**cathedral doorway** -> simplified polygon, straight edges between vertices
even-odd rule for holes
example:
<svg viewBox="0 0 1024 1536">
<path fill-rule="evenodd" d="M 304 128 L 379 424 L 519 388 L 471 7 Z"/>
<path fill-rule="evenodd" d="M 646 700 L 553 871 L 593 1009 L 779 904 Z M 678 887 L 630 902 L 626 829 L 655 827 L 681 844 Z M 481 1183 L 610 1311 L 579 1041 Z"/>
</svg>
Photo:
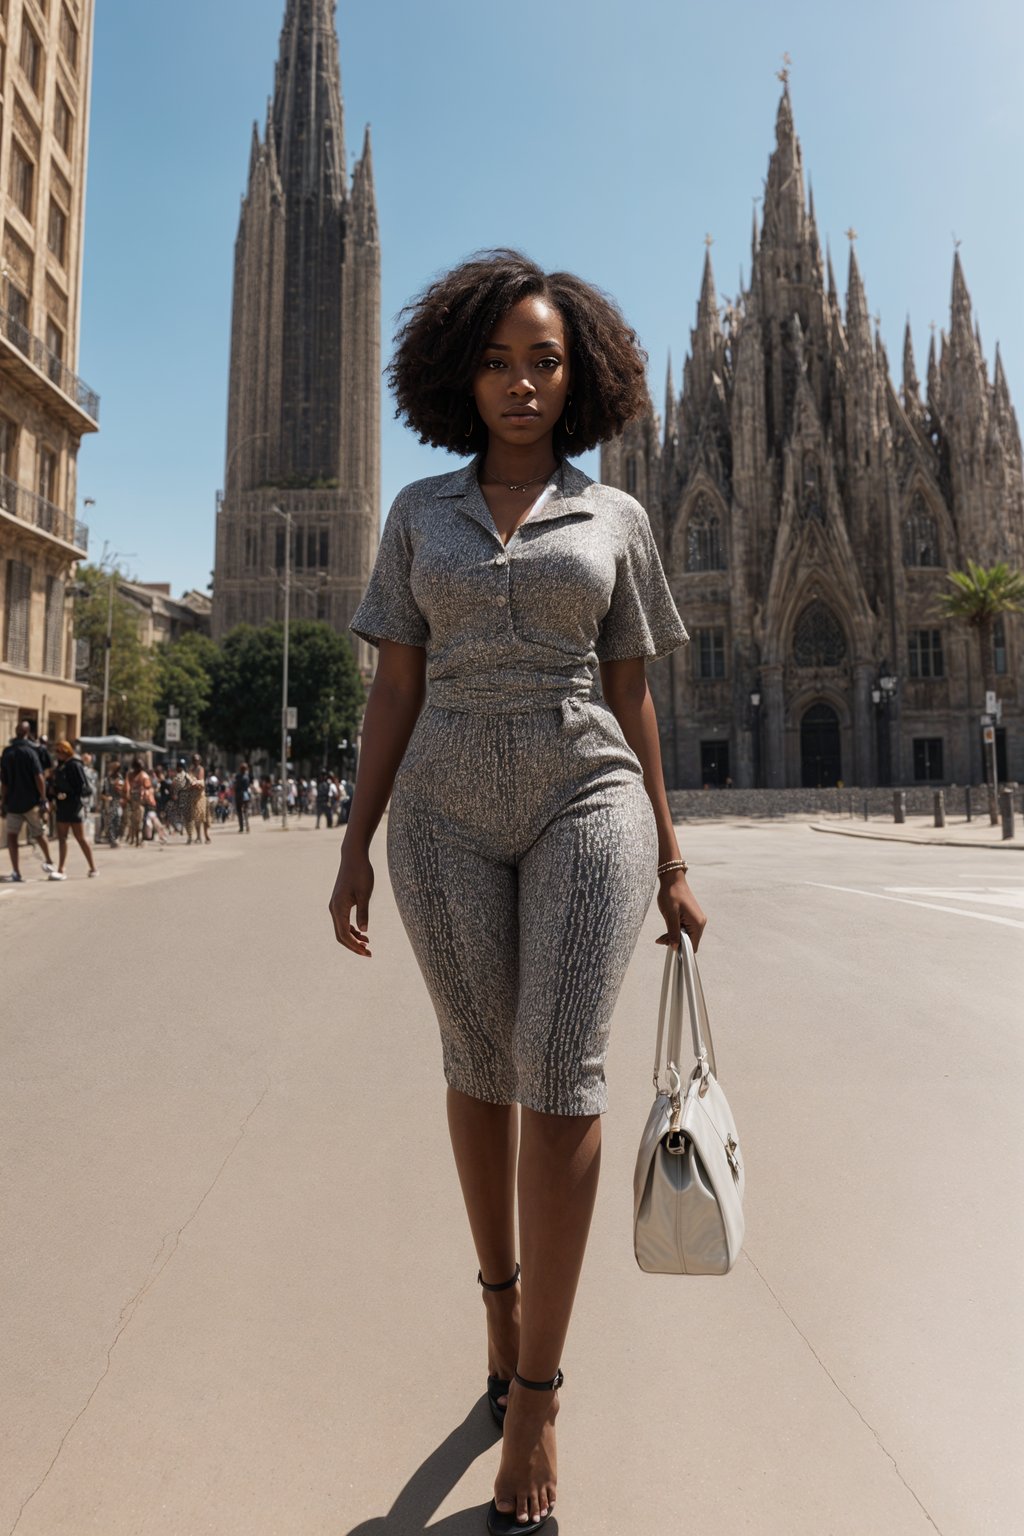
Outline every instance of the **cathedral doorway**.
<svg viewBox="0 0 1024 1536">
<path fill-rule="evenodd" d="M 803 787 L 816 788 L 835 787 L 841 777 L 841 746 L 839 718 L 835 710 L 827 704 L 819 702 L 810 707 L 802 717 L 800 734 L 801 746 L 801 780 Z"/>
</svg>

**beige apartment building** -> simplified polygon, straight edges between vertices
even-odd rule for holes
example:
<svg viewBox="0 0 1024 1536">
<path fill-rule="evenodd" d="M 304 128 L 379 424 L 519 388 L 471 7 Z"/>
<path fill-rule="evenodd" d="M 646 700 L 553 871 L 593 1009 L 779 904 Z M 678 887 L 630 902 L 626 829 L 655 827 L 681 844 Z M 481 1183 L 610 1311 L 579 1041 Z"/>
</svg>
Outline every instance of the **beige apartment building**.
<svg viewBox="0 0 1024 1536">
<path fill-rule="evenodd" d="M 87 555 L 88 530 L 76 515 L 76 463 L 82 435 L 98 430 L 99 399 L 77 376 L 87 138 L 94 0 L 0 0 L 0 744 L 9 740 L 19 719 L 33 720 L 42 735 L 73 737 L 80 729 L 83 686 L 74 681 L 71 586 L 77 563 Z"/>
</svg>

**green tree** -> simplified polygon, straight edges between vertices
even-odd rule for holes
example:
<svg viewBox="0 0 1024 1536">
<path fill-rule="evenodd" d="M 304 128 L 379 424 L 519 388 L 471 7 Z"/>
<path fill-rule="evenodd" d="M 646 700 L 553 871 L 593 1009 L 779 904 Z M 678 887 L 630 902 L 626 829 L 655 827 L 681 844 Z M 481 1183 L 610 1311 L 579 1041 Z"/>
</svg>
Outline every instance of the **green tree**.
<svg viewBox="0 0 1024 1536">
<path fill-rule="evenodd" d="M 173 643 L 158 648 L 155 658 L 157 685 L 156 707 L 159 719 L 164 718 L 175 708 L 181 720 L 181 748 L 198 748 L 202 742 L 210 738 L 212 726 L 209 709 L 213 686 L 213 680 L 220 654 L 218 646 L 208 637 L 197 632 L 188 632 Z"/>
<path fill-rule="evenodd" d="M 996 679 L 993 644 L 995 620 L 1003 614 L 1021 612 L 1024 607 L 1024 573 L 1012 570 L 1004 561 L 988 568 L 968 559 L 967 570 L 952 570 L 946 575 L 954 590 L 940 595 L 939 602 L 943 616 L 965 623 L 973 629 L 978 639 L 980 669 L 986 691 L 996 691 Z M 997 820 L 996 785 L 989 783 L 989 809 L 993 825 Z"/>
<path fill-rule="evenodd" d="M 226 751 L 250 755 L 259 748 L 275 759 L 280 749 L 283 625 L 273 624 L 256 629 L 243 624 L 225 636 L 214 670 L 210 707 L 211 735 Z M 340 736 L 354 738 L 365 700 L 365 693 L 348 640 L 325 623 L 298 619 L 290 625 L 289 704 L 298 710 L 299 727 L 292 734 L 292 758 L 317 763 L 322 758 L 325 732 L 332 751 Z"/>
<path fill-rule="evenodd" d="M 141 643 L 136 608 L 115 590 L 119 571 L 108 572 L 93 564 L 78 567 L 74 617 L 75 640 L 87 642 L 88 660 L 85 669 L 86 691 L 83 708 L 83 735 L 96 734 L 101 730 L 108 617 L 111 613 L 111 630 L 108 732 L 138 739 L 151 737 L 156 721 L 157 678 L 152 655 Z M 110 611 L 111 580 L 114 584 L 113 607 Z"/>
</svg>

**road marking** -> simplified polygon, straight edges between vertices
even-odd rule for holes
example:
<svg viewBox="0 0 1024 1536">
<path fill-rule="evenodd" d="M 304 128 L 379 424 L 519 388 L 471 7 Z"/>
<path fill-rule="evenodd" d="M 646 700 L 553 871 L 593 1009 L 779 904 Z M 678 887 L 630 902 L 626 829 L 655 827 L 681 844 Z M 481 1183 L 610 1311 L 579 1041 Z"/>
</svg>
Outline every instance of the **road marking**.
<svg viewBox="0 0 1024 1536">
<path fill-rule="evenodd" d="M 952 889 L 947 887 L 933 888 L 903 887 L 885 887 L 887 891 L 898 894 L 936 897 L 950 900 L 967 899 L 980 905 L 1000 906 L 1017 909 L 1024 909 L 1024 889 L 1000 889 L 977 886 L 973 889 Z"/>
<path fill-rule="evenodd" d="M 910 905 L 986 921 L 1019 929 L 1024 929 L 1024 922 L 988 913 L 979 912 L 961 908 L 941 905 L 936 903 L 913 900 L 907 897 L 892 896 L 879 892 L 818 882 L 807 881 L 806 884 L 820 888 L 856 894 L 886 901 Z"/>
</svg>

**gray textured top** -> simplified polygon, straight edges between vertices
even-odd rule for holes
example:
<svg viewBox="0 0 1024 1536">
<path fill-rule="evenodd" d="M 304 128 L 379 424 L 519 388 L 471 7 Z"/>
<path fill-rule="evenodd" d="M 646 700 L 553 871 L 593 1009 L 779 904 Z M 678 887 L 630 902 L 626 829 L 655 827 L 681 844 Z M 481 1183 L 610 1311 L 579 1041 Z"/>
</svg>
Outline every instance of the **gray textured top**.
<svg viewBox="0 0 1024 1536">
<path fill-rule="evenodd" d="M 668 587 L 646 513 L 634 499 L 617 489 L 594 482 L 575 466 L 563 464 L 504 548 L 479 485 L 476 461 L 454 472 L 412 483 L 399 493 L 386 520 L 374 569 L 350 628 L 375 646 L 382 639 L 426 648 L 428 700 L 439 707 L 509 713 L 547 707 L 575 694 L 590 696 L 598 662 L 665 655 L 689 639 Z"/>
</svg>

